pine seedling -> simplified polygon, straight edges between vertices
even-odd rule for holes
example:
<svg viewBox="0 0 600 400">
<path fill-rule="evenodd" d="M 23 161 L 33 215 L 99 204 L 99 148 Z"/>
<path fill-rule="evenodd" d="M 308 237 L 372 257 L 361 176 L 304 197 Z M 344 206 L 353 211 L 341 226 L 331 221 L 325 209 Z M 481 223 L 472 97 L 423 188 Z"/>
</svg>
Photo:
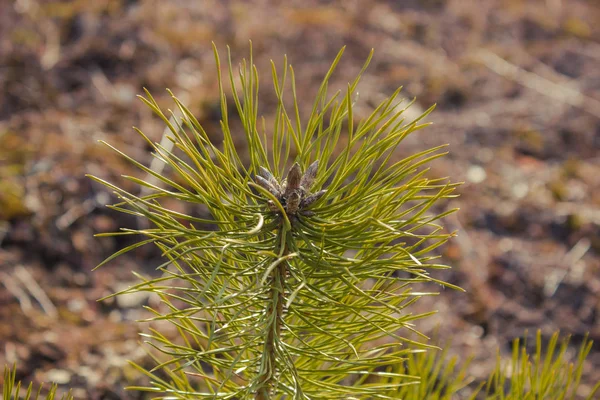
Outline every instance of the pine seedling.
<svg viewBox="0 0 600 400">
<path fill-rule="evenodd" d="M 137 274 L 142 282 L 117 294 L 147 291 L 157 295 L 162 305 L 149 309 L 154 319 L 168 321 L 179 331 L 177 338 L 152 330 L 143 336 L 160 352 L 153 354 L 158 365 L 151 371 L 135 366 L 151 378 L 149 386 L 133 389 L 146 390 L 163 399 L 384 399 L 394 388 L 418 383 L 420 377 L 392 371 L 389 367 L 405 361 L 408 356 L 429 346 L 414 322 L 432 313 L 412 314 L 409 306 L 427 293 L 412 290 L 416 282 L 455 287 L 434 277 L 431 272 L 448 267 L 437 262 L 433 251 L 453 236 L 439 225 L 439 220 L 454 210 L 438 211 L 437 203 L 453 196 L 456 184 L 427 175 L 429 163 L 445 154 L 443 145 L 398 159 L 397 150 L 404 139 L 427 125 L 421 122 L 434 108 L 412 121 L 405 120 L 402 113 L 412 104 L 401 101 L 399 88 L 359 124 L 354 121 L 354 99 L 359 81 L 372 55 L 347 90 L 328 95 L 328 83 L 342 55 L 343 48 L 324 77 L 307 120 L 301 119 L 294 72 L 285 59 L 280 73 L 273 63 L 272 76 L 277 102 L 273 124 L 268 130 L 258 117 L 258 73 L 251 58 L 242 62 L 236 75 L 229 55 L 226 77 L 221 74 L 221 61 L 215 48 L 221 114 L 221 138 L 206 132 L 192 112 L 171 93 L 177 112 L 164 113 L 148 91 L 141 99 L 168 126 L 172 149 L 151 141 L 137 129 L 166 168 L 160 174 L 116 149 L 123 157 L 160 184 L 124 175 L 150 194 L 136 195 L 99 178 L 92 178 L 111 188 L 121 200 L 111 208 L 149 220 L 149 229 L 124 229 L 115 235 L 141 235 L 141 241 L 115 254 L 105 261 L 145 244 L 155 244 L 165 256 L 161 278 L 149 279 Z M 201 207 L 202 215 L 189 215 L 169 209 L 164 201 L 173 199 Z M 242 129 L 234 132 L 228 104 L 231 98 Z M 237 135 L 245 137 L 245 147 L 236 147 Z M 227 80 L 233 89 L 228 100 L 224 87 Z M 423 338 L 418 342 L 408 339 L 409 333 Z"/>
<path fill-rule="evenodd" d="M 592 342 L 585 338 L 580 346 L 575 362 L 570 362 L 567 358 L 568 338 L 559 341 L 559 335 L 556 331 L 550 338 L 545 347 L 542 343 L 542 334 L 539 330 L 536 336 L 535 351 L 532 355 L 527 352 L 527 343 L 516 339 L 513 343 L 512 356 L 510 362 L 503 361 L 498 355 L 495 369 L 488 380 L 485 388 L 486 399 L 493 400 L 497 399 L 510 400 L 535 400 L 539 399 L 556 400 L 572 400 L 580 397 L 578 391 L 580 385 L 585 360 L 592 348 Z M 587 396 L 586 400 L 594 400 L 600 392 L 600 382 L 598 382 Z"/>
<path fill-rule="evenodd" d="M 21 387 L 21 382 L 16 380 L 16 365 L 12 369 L 5 366 L 3 379 L 4 381 L 2 386 L 3 400 L 39 400 L 43 399 L 48 400 L 58 400 L 59 398 L 56 393 L 57 391 L 57 384 L 52 384 L 46 396 L 41 395 L 42 386 L 39 386 L 38 390 L 34 392 L 33 383 L 29 384 L 26 389 Z M 74 400 L 74 398 L 70 392 L 60 397 L 61 400 Z"/>
<path fill-rule="evenodd" d="M 470 364 L 470 358 L 461 362 L 456 356 L 448 357 L 447 351 L 451 344 L 446 344 L 442 350 L 416 352 L 408 355 L 406 361 L 391 367 L 391 371 L 401 374 L 420 377 L 418 384 L 398 386 L 388 393 L 389 398 L 409 400 L 450 400 L 454 399 L 477 400 L 553 400 L 596 399 L 600 389 L 600 382 L 588 388 L 586 395 L 581 381 L 585 360 L 592 348 L 592 342 L 585 337 L 580 345 L 576 355 L 568 356 L 569 337 L 559 339 L 559 333 L 555 332 L 544 346 L 541 331 L 537 331 L 534 353 L 528 353 L 527 343 L 518 339 L 513 340 L 512 355 L 509 359 L 503 359 L 498 352 L 496 365 L 485 381 L 477 383 L 473 378 L 468 376 L 467 371 Z M 394 381 L 399 378 L 389 378 Z"/>
</svg>

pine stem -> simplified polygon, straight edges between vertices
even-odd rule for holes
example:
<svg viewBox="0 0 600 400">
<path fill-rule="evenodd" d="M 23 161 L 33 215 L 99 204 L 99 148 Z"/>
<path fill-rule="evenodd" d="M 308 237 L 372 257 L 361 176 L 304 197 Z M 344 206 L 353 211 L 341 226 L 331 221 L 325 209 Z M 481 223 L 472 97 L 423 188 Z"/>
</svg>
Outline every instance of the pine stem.
<svg viewBox="0 0 600 400">
<path fill-rule="evenodd" d="M 270 300 L 266 311 L 267 325 L 267 333 L 263 349 L 263 369 L 260 377 L 258 389 L 255 396 L 255 400 L 269 400 L 277 379 L 276 375 L 277 369 L 277 344 L 280 340 L 281 330 L 283 323 L 285 295 L 285 282 L 288 272 L 288 266 L 287 262 L 282 262 L 272 271 L 270 280 L 269 280 L 271 287 L 269 296 Z M 284 245 L 284 249 L 280 256 L 286 256 L 289 252 L 286 244 Z"/>
</svg>

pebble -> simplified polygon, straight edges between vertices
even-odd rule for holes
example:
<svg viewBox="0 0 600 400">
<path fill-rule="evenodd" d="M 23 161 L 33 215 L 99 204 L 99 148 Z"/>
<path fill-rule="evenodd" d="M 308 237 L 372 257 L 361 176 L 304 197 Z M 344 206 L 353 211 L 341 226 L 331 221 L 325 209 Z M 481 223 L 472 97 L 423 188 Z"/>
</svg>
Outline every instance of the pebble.
<svg viewBox="0 0 600 400">
<path fill-rule="evenodd" d="M 71 378 L 72 375 L 70 371 L 62 369 L 51 369 L 53 370 L 49 370 L 46 374 L 46 379 L 50 382 L 58 384 L 66 384 L 70 382 Z"/>
<path fill-rule="evenodd" d="M 480 166 L 476 165 L 471 165 L 473 166 L 470 166 L 467 172 L 467 176 L 466 177 L 469 182 L 477 184 L 482 182 L 486 179 L 487 175 L 484 169 Z"/>
</svg>

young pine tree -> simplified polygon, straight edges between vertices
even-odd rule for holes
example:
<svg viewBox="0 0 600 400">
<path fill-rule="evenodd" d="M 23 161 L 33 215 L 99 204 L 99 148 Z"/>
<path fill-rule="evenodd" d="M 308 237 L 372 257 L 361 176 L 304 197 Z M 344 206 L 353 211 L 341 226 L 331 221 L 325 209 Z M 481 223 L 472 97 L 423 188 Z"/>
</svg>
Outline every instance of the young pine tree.
<svg viewBox="0 0 600 400">
<path fill-rule="evenodd" d="M 145 337 L 163 353 L 159 367 L 161 374 L 148 373 L 152 378 L 151 391 L 173 399 L 386 399 L 390 389 L 419 381 L 417 377 L 396 373 L 389 367 L 403 362 L 409 354 L 428 346 L 406 339 L 406 332 L 417 333 L 413 322 L 427 314 L 413 315 L 407 308 L 425 293 L 413 293 L 412 286 L 419 281 L 453 286 L 433 278 L 429 272 L 448 267 L 436 263 L 432 251 L 451 237 L 436 221 L 453 211 L 435 212 L 431 206 L 451 196 L 456 185 L 427 175 L 427 164 L 445 154 L 443 145 L 397 160 L 396 151 L 404 139 L 427 125 L 420 122 L 433 108 L 415 120 L 405 120 L 402 113 L 411 103 L 404 104 L 397 90 L 358 125 L 353 117 L 354 99 L 361 73 L 343 93 L 327 94 L 328 82 L 344 51 L 339 52 L 319 89 L 309 117 L 301 119 L 293 70 L 285 61 L 281 75 L 273 65 L 273 84 L 278 101 L 273 126 L 266 128 L 257 117 L 258 73 L 251 60 L 242 62 L 236 77 L 229 56 L 228 80 L 232 88 L 231 97 L 244 132 L 232 132 L 219 55 L 215 49 L 222 115 L 220 139 L 206 132 L 190 110 L 173 96 L 178 113 L 164 114 L 148 91 L 142 99 L 169 127 L 172 149 L 152 142 L 138 130 L 154 150 L 154 156 L 168 167 L 160 174 L 121 153 L 125 158 L 161 183 L 157 184 L 126 176 L 150 193 L 141 197 L 94 177 L 115 191 L 121 202 L 112 208 L 147 219 L 152 227 L 139 230 L 123 230 L 119 235 L 141 235 L 145 239 L 117 254 L 151 243 L 159 247 L 166 258 L 160 278 L 147 280 L 119 294 L 146 290 L 159 296 L 164 306 L 151 310 L 156 318 L 176 325 L 180 338 L 169 338 L 155 331 Z M 203 206 L 207 217 L 187 215 L 165 208 L 166 198 Z M 244 135 L 246 154 L 236 148 L 234 135 Z"/>
</svg>

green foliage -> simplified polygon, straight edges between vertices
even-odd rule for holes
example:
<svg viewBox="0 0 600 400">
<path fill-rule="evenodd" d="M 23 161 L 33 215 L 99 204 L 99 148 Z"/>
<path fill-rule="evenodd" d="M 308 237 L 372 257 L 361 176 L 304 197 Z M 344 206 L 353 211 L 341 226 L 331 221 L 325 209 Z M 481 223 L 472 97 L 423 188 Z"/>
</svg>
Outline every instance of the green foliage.
<svg viewBox="0 0 600 400">
<path fill-rule="evenodd" d="M 48 394 L 44 397 L 41 394 L 42 387 L 40 386 L 37 392 L 33 392 L 33 384 L 30 383 L 24 395 L 21 392 L 21 382 L 16 382 L 16 365 L 12 370 L 6 366 L 4 371 L 3 396 L 3 400 L 36 400 L 44 398 L 48 400 L 54 400 L 59 398 L 56 396 L 57 387 L 54 383 L 50 388 Z M 61 400 L 72 400 L 75 398 L 69 393 L 60 397 Z"/>
<path fill-rule="evenodd" d="M 559 338 L 558 333 L 553 334 L 545 348 L 543 347 L 541 334 L 538 330 L 536 338 L 536 347 L 535 352 L 531 357 L 527 352 L 526 343 L 521 344 L 518 339 L 514 341 L 512 356 L 510 363 L 503 363 L 499 354 L 496 367 L 487 383 L 486 390 L 487 399 L 520 400 L 549 399 L 574 399 L 580 383 L 584 362 L 592 347 L 592 342 L 585 339 L 581 345 L 575 363 L 570 363 L 565 360 L 567 350 L 568 340 L 564 340 L 559 344 Z M 587 399 L 594 399 L 600 388 L 600 382 L 595 385 Z"/>
<path fill-rule="evenodd" d="M 567 353 L 569 338 L 559 341 L 559 333 L 554 333 L 544 347 L 541 332 L 537 331 L 535 352 L 531 355 L 527 352 L 527 344 L 518 339 L 514 340 L 511 360 L 502 360 L 499 353 L 495 369 L 490 374 L 487 380 L 473 387 L 473 379 L 467 376 L 466 371 L 470 363 L 469 359 L 458 368 L 459 361 L 456 356 L 449 359 L 446 355 L 448 346 L 440 351 L 433 350 L 409 355 L 407 361 L 392 368 L 395 373 L 419 376 L 420 380 L 417 384 L 402 386 L 390 393 L 388 398 L 411 400 L 433 400 L 467 399 L 504 400 L 561 400 L 581 398 L 576 396 L 578 390 L 585 360 L 591 350 L 592 342 L 586 339 L 581 343 L 575 362 L 571 361 Z M 593 400 L 600 391 L 600 381 L 591 390 L 585 399 Z"/>
<path fill-rule="evenodd" d="M 452 236 L 435 222 L 452 211 L 432 212 L 432 205 L 452 195 L 456 184 L 426 176 L 428 163 L 445 154 L 441 146 L 419 152 L 399 161 L 393 157 L 396 149 L 406 137 L 427 125 L 420 122 L 433 108 L 412 122 L 402 118 L 405 108 L 397 90 L 358 125 L 353 120 L 354 97 L 362 71 L 343 93 L 327 94 L 328 82 L 341 57 L 341 50 L 323 81 L 307 121 L 301 121 L 293 70 L 285 61 L 281 77 L 273 64 L 272 77 L 278 104 L 272 129 L 258 127 L 258 73 L 252 62 L 243 61 L 235 77 L 229 56 L 228 78 L 237 115 L 242 126 L 247 153 L 235 147 L 218 53 L 215 49 L 222 114 L 222 140 L 213 142 L 190 110 L 172 96 L 180 116 L 164 114 L 148 91 L 141 99 L 168 125 L 173 151 L 151 141 L 138 130 L 154 150 L 154 155 L 167 166 L 167 173 L 159 174 L 115 149 L 137 167 L 160 182 L 160 186 L 136 177 L 124 176 L 152 193 L 141 197 L 95 177 L 113 190 L 122 201 L 111 208 L 145 218 L 153 224 L 150 229 L 124 230 L 118 235 L 142 235 L 144 239 L 106 260 L 150 242 L 159 247 L 168 260 L 160 268 L 164 276 L 150 280 L 138 275 L 142 282 L 118 294 L 145 291 L 157 294 L 163 305 L 151 310 L 155 320 L 166 320 L 178 328 L 179 338 L 168 338 L 155 330 L 146 335 L 148 342 L 164 354 L 155 372 L 148 372 L 152 386 L 144 389 L 172 398 L 292 398 L 296 399 L 387 398 L 381 394 L 419 378 L 385 370 L 428 345 L 407 340 L 401 332 L 415 332 L 414 321 L 429 314 L 414 315 L 405 309 L 420 297 L 434 293 L 414 293 L 410 287 L 417 282 L 432 282 L 453 287 L 432 277 L 429 272 L 448 267 L 437 263 L 431 252 Z M 181 214 L 164 207 L 166 198 L 202 206 L 204 217 Z M 286 84 L 291 82 L 291 101 L 284 101 Z M 241 82 L 239 93 L 234 82 Z"/>
</svg>

